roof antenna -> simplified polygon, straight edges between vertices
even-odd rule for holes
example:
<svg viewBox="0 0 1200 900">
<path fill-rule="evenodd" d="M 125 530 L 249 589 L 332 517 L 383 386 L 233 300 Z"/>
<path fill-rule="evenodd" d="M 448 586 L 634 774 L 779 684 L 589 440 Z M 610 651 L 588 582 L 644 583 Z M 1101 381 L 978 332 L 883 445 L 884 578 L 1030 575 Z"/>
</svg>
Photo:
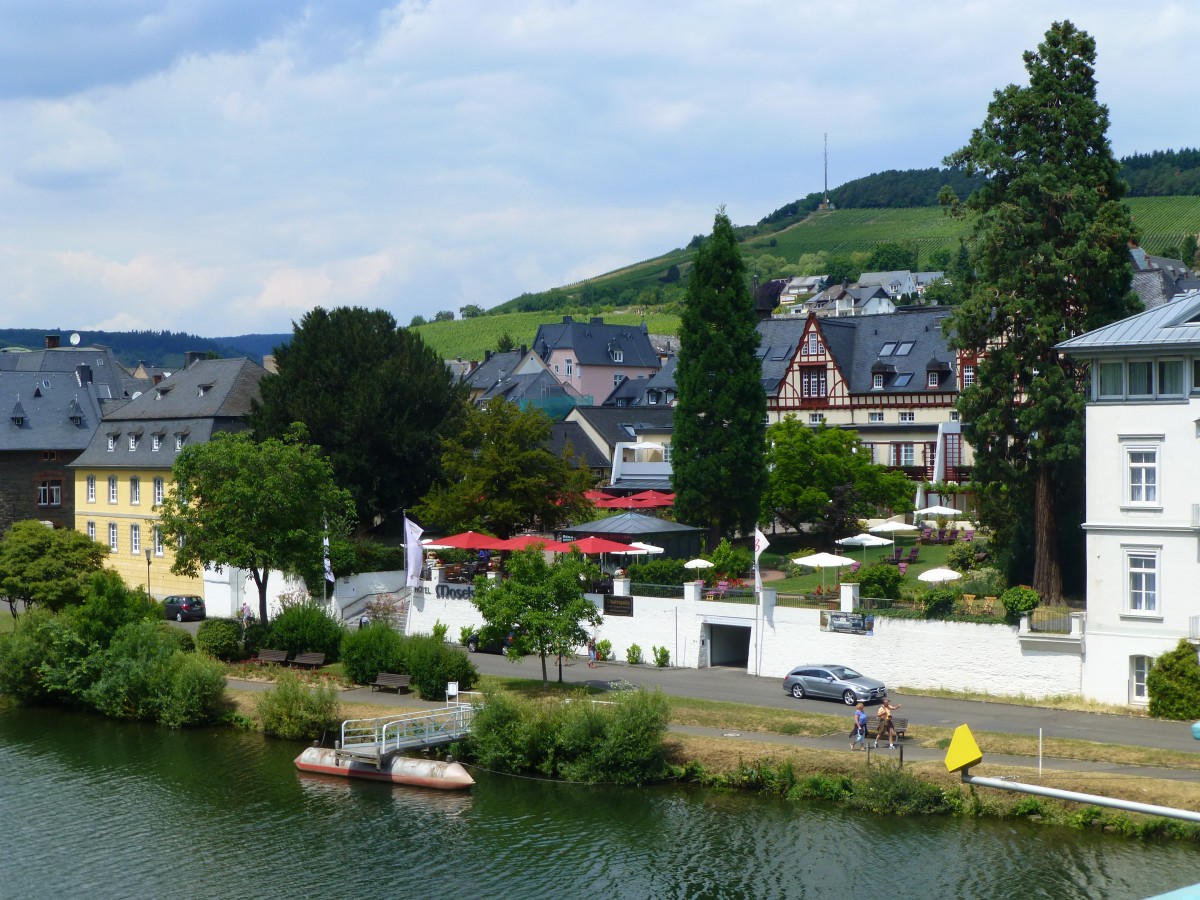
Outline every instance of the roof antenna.
<svg viewBox="0 0 1200 900">
<path fill-rule="evenodd" d="M 824 133 L 824 198 L 819 205 L 819 209 L 826 210 L 830 208 L 828 192 L 828 138 L 827 133 Z"/>
</svg>

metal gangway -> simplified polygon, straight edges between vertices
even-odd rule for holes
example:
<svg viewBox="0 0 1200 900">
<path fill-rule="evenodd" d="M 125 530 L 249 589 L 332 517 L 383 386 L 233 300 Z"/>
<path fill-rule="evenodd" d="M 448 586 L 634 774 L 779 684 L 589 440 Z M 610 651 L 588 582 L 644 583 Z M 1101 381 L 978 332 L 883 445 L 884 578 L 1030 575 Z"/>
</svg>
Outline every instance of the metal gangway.
<svg viewBox="0 0 1200 900">
<path fill-rule="evenodd" d="M 341 727 L 341 737 L 335 748 L 338 757 L 368 762 L 378 766 L 384 757 L 402 750 L 446 744 L 459 739 L 469 734 L 475 713 L 482 705 L 482 695 L 471 695 L 479 698 L 473 702 L 462 700 L 469 692 L 461 692 L 457 701 L 440 708 L 428 711 L 418 711 L 380 718 L 344 720 Z"/>
</svg>

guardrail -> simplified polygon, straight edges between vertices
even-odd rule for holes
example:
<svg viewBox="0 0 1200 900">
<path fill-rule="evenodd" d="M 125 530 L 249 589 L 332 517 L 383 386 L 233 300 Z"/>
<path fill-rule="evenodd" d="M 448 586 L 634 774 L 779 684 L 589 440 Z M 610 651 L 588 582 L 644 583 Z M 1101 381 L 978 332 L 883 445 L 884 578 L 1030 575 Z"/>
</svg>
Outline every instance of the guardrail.
<svg viewBox="0 0 1200 900">
<path fill-rule="evenodd" d="M 632 595 L 640 597 L 650 597 L 676 599 L 682 599 L 684 595 L 684 585 L 667 585 L 640 583 L 631 583 L 630 590 Z"/>
<path fill-rule="evenodd" d="M 824 595 L 792 594 L 776 594 L 776 607 L 822 609 L 827 610 L 840 608 L 840 601 L 836 596 Z"/>
</svg>

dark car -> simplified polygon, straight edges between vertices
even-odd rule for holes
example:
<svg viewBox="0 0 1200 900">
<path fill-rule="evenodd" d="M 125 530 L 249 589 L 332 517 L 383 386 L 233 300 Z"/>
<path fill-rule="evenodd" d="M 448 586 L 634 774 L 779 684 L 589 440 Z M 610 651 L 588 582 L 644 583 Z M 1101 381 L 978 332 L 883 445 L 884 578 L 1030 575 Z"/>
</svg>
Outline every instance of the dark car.
<svg viewBox="0 0 1200 900">
<path fill-rule="evenodd" d="M 173 595 L 166 597 L 163 601 L 164 612 L 166 617 L 181 622 L 188 620 L 203 620 L 207 617 L 204 602 L 200 597 L 193 595 Z"/>
<path fill-rule="evenodd" d="M 483 640 L 479 632 L 471 634 L 464 644 L 470 653 L 483 652 L 505 654 L 512 642 L 513 637 L 511 633 L 503 638 L 487 641 Z"/>
<path fill-rule="evenodd" d="M 852 706 L 861 701 L 867 703 L 887 697 L 887 690 L 883 682 L 868 677 L 847 666 L 824 664 L 799 666 L 793 669 L 786 677 L 783 684 L 785 692 L 798 699 L 809 697 L 820 697 L 832 699 L 839 699 L 847 705 Z"/>
</svg>

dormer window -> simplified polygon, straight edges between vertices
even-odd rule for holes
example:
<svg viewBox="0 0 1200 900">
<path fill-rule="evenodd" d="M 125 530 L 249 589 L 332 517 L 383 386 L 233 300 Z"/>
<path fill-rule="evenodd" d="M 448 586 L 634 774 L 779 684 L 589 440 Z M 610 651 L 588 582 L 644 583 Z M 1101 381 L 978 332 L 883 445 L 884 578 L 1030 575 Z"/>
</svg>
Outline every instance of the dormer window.
<svg viewBox="0 0 1200 900">
<path fill-rule="evenodd" d="M 939 377 L 937 372 L 927 372 L 927 388 L 937 388 L 939 384 Z"/>
<path fill-rule="evenodd" d="M 872 385 L 872 389 L 882 389 L 884 382 L 884 376 L 880 373 L 873 374 Z"/>
<path fill-rule="evenodd" d="M 619 349 L 614 349 L 612 352 L 612 357 L 614 362 L 618 363 L 622 363 L 624 358 L 623 350 Z"/>
<path fill-rule="evenodd" d="M 152 451 L 156 452 L 160 450 L 162 444 L 162 440 L 160 435 L 156 434 L 152 436 Z"/>
<path fill-rule="evenodd" d="M 129 451 L 136 451 L 138 446 L 138 436 L 134 434 L 129 434 Z"/>
<path fill-rule="evenodd" d="M 18 427 L 23 427 L 24 418 L 23 416 L 15 415 L 12 418 L 12 422 Z"/>
<path fill-rule="evenodd" d="M 169 386 L 159 386 L 156 390 L 156 400 L 161 400 L 165 398 L 172 388 L 173 386 L 167 385 Z"/>
<path fill-rule="evenodd" d="M 116 442 L 117 436 L 116 434 L 109 434 L 107 437 L 107 449 L 109 453 L 115 451 Z"/>
<path fill-rule="evenodd" d="M 201 397 L 205 396 L 212 388 L 212 384 L 202 384 L 198 386 L 198 396 Z"/>
<path fill-rule="evenodd" d="M 185 441 L 186 435 L 181 433 L 175 435 L 176 440 L 175 443 L 175 449 L 178 451 L 182 449 L 184 445 Z"/>
</svg>

